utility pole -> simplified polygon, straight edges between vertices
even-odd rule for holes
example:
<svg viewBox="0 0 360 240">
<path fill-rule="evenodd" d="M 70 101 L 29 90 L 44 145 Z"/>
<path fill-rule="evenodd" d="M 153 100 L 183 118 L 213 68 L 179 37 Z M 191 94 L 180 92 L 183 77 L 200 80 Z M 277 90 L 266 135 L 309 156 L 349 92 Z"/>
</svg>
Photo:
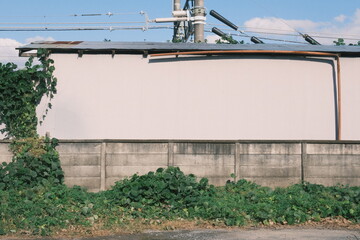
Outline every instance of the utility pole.
<svg viewBox="0 0 360 240">
<path fill-rule="evenodd" d="M 173 0 L 173 11 L 180 11 L 181 9 L 181 0 Z"/>
<path fill-rule="evenodd" d="M 181 26 L 182 24 L 182 22 L 174 22 L 174 28 L 173 39 L 173 43 L 175 40 L 175 42 L 179 41 L 179 32 L 183 32 L 180 30 L 183 30 Z M 174 13 L 179 12 L 182 10 L 181 7 L 181 0 L 173 0 L 173 16 L 174 14 Z"/>
<path fill-rule="evenodd" d="M 181 0 L 172 0 L 173 7 L 173 11 L 172 13 L 173 17 L 169 18 L 158 18 L 148 21 L 150 22 L 163 23 L 170 22 L 174 23 L 174 28 L 173 41 L 176 42 L 180 41 L 185 43 L 192 34 L 196 35 L 195 36 L 194 42 L 198 43 L 201 42 L 205 42 L 204 37 L 204 30 L 206 15 L 204 4 L 204 0 L 187 0 L 183 9 L 181 7 Z"/>
<path fill-rule="evenodd" d="M 204 42 L 205 42 L 204 35 L 205 18 L 206 12 L 205 14 L 204 0 L 195 0 L 194 13 L 194 27 L 195 43 Z"/>
</svg>

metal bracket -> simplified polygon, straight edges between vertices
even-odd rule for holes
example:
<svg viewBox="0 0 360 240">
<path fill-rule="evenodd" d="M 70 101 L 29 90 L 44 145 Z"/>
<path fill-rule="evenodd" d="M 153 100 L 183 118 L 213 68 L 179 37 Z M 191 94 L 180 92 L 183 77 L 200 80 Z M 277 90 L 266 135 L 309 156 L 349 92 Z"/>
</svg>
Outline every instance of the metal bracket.
<svg viewBox="0 0 360 240">
<path fill-rule="evenodd" d="M 78 57 L 81 58 L 82 58 L 84 51 L 82 50 L 78 50 Z"/>
</svg>

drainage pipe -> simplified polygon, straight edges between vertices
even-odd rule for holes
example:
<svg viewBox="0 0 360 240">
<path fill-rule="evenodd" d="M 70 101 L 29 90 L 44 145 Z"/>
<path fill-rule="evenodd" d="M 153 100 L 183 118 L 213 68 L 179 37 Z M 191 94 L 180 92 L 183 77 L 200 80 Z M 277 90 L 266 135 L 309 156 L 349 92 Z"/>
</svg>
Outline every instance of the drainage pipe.
<svg viewBox="0 0 360 240">
<path fill-rule="evenodd" d="M 201 55 L 224 54 L 263 54 L 286 55 L 298 55 L 305 56 L 332 57 L 336 59 L 337 65 L 336 71 L 337 71 L 337 113 L 337 126 L 336 140 L 341 140 L 342 132 L 342 104 L 341 99 L 342 101 L 341 94 L 341 73 L 340 54 L 322 52 L 300 51 L 273 50 L 211 50 L 207 51 L 200 51 L 178 52 L 174 52 L 154 54 L 149 55 L 152 57 L 173 56 L 184 55 Z"/>
</svg>

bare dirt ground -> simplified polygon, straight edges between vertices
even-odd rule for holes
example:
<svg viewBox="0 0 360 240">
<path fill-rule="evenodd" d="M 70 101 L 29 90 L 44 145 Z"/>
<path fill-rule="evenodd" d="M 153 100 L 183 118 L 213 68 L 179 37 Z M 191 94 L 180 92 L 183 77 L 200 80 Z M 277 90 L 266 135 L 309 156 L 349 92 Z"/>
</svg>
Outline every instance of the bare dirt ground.
<svg viewBox="0 0 360 240">
<path fill-rule="evenodd" d="M 57 232 L 51 237 L 31 237 L 25 232 L 10 236 L 0 236 L 0 239 L 13 240 L 71 240 L 152 240 L 163 240 L 167 239 L 180 240 L 186 240 L 190 239 L 201 240 L 210 240 L 214 239 L 221 240 L 230 240 L 255 239 L 259 240 L 264 239 L 296 240 L 300 239 L 313 240 L 317 239 L 344 240 L 360 240 L 360 224 L 354 224 L 347 220 L 339 217 L 340 218 L 324 219 L 318 222 L 308 222 L 303 224 L 293 225 L 283 225 L 270 223 L 269 225 L 251 225 L 243 227 L 228 227 L 221 223 L 215 222 L 193 221 L 180 220 L 176 221 L 167 221 L 161 222 L 157 221 L 149 222 L 134 222 L 125 226 L 104 230 L 102 226 L 95 226 L 91 229 L 73 228 Z"/>
</svg>

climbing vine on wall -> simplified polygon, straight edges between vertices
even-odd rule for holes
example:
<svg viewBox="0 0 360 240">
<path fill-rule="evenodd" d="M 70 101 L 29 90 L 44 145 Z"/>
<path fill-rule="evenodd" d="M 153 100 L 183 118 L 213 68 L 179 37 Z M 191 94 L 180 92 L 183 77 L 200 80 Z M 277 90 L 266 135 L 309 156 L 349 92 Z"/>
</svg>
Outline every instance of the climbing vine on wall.
<svg viewBox="0 0 360 240">
<path fill-rule="evenodd" d="M 5 135 L 6 138 L 20 138 L 37 137 L 37 128 L 38 122 L 42 122 L 46 114 L 51 107 L 51 100 L 56 92 L 57 79 L 54 77 L 53 73 L 55 69 L 53 65 L 53 60 L 48 58 L 48 51 L 44 49 L 39 49 L 37 56 L 39 60 L 39 64 L 34 64 L 34 57 L 30 57 L 23 69 L 19 69 L 15 63 L 0 64 L 0 125 L 1 127 L 0 132 Z M 48 97 L 48 101 L 44 116 L 39 120 L 36 114 L 36 108 L 44 97 Z"/>
</svg>

